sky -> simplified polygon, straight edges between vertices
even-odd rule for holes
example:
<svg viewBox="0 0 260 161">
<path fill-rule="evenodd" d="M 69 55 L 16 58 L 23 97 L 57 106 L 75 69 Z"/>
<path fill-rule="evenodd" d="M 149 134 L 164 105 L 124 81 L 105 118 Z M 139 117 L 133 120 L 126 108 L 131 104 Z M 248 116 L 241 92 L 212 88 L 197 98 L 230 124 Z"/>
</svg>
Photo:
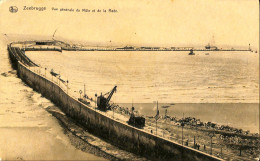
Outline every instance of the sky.
<svg viewBox="0 0 260 161">
<path fill-rule="evenodd" d="M 31 35 L 52 36 L 55 30 L 57 29 L 55 37 L 92 43 L 113 45 L 117 44 L 124 45 L 134 45 L 173 46 L 188 46 L 205 45 L 213 41 L 214 36 L 215 45 L 219 46 L 223 45 L 234 46 L 248 46 L 249 42 L 254 48 L 259 48 L 259 4 L 258 0 L 164 0 L 160 1 L 156 0 L 126 0 L 122 1 L 116 0 L 98 0 L 94 1 L 90 0 L 25 0 L 0 0 L 0 33 L 5 34 L 20 34 Z M 105 12 L 76 12 L 76 9 L 102 10 L 116 9 L 117 13 Z M 46 11 L 24 10 L 24 6 L 32 7 L 46 7 Z M 51 7 L 60 8 L 74 9 L 74 12 L 62 11 L 53 11 Z M 9 12 L 9 6 L 16 6 L 19 12 L 13 13 Z"/>
</svg>

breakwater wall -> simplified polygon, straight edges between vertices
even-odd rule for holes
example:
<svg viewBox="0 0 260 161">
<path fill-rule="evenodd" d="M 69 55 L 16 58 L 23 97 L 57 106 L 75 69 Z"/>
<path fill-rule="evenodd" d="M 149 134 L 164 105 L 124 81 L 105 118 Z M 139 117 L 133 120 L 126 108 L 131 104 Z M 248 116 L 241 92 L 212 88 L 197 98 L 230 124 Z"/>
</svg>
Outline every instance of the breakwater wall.
<svg viewBox="0 0 260 161">
<path fill-rule="evenodd" d="M 122 49 L 112 48 L 101 48 L 103 47 L 95 48 L 75 48 L 63 47 L 60 49 L 68 51 L 185 51 L 189 52 L 191 50 L 189 49 L 126 49 L 120 48 Z M 249 52 L 252 50 L 245 49 L 247 50 L 239 49 L 220 49 L 216 50 L 210 49 L 193 49 L 193 51 L 205 51 L 209 52 L 220 51 L 235 51 L 233 52 L 242 51 Z"/>
<path fill-rule="evenodd" d="M 7 47 L 10 59 L 13 63 L 12 64 L 14 69 L 17 69 L 18 61 L 19 61 L 24 64 L 28 66 L 38 66 L 38 65 L 31 61 L 25 54 L 26 53 L 19 48 L 17 47 L 11 47 L 11 45 L 8 45 Z"/>
<path fill-rule="evenodd" d="M 157 136 L 149 133 L 141 129 L 136 128 L 131 126 L 124 122 L 119 121 L 111 118 L 105 115 L 101 112 L 90 107 L 80 102 L 76 99 L 71 96 L 66 90 L 62 89 L 59 85 L 44 77 L 31 70 L 28 65 L 19 60 L 15 60 L 17 52 L 13 52 L 12 47 L 8 48 L 9 53 L 12 63 L 16 63 L 18 76 L 26 83 L 35 90 L 39 92 L 44 96 L 49 99 L 61 108 L 64 113 L 86 128 L 90 132 L 128 151 L 130 151 L 146 157 L 153 160 L 172 160 L 179 161 L 177 160 L 189 161 L 216 161 L 221 159 L 191 148 L 187 147 L 166 139 Z"/>
</svg>

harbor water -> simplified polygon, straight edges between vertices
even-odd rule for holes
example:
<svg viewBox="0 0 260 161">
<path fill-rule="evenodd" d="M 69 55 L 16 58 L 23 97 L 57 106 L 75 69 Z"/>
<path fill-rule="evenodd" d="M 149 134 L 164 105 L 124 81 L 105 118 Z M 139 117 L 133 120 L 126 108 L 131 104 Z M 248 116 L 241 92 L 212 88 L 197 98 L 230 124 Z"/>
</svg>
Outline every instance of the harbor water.
<svg viewBox="0 0 260 161">
<path fill-rule="evenodd" d="M 196 52 L 196 55 L 189 56 L 187 52 L 137 51 L 72 51 L 54 52 L 49 51 L 45 52 L 26 52 L 27 55 L 35 62 L 45 68 L 51 69 L 60 74 L 65 80 L 69 80 L 69 86 L 76 90 L 83 89 L 84 83 L 86 84 L 86 90 L 88 94 L 93 96 L 96 91 L 98 94 L 110 91 L 114 85 L 118 85 L 118 90 L 113 100 L 118 103 L 131 103 L 133 101 L 137 103 L 150 103 L 157 101 L 167 103 L 258 103 L 259 99 L 258 70 L 258 54 L 247 52 L 210 52 L 208 56 L 203 52 Z"/>
<path fill-rule="evenodd" d="M 195 55 L 188 55 L 188 53 L 183 51 L 63 51 L 62 53 L 53 51 L 30 51 L 25 53 L 33 61 L 49 71 L 53 69 L 56 73 L 60 73 L 63 80 L 68 80 L 70 91 L 79 96 L 79 90 L 83 91 L 85 83 L 86 89 L 86 94 L 90 97 L 95 98 L 95 94 L 105 93 L 111 90 L 115 84 L 118 86 L 118 92 L 113 96 L 111 101 L 124 106 L 130 108 L 133 101 L 135 108 L 142 114 L 150 116 L 155 114 L 154 101 L 159 101 L 160 110 L 160 114 L 164 115 L 166 109 L 162 107 L 168 107 L 168 115 L 180 117 L 185 116 L 195 117 L 204 121 L 209 121 L 241 128 L 255 132 L 259 132 L 259 111 L 258 107 L 259 103 L 259 59 L 258 54 L 251 52 L 230 52 L 206 51 L 195 52 Z"/>
</svg>

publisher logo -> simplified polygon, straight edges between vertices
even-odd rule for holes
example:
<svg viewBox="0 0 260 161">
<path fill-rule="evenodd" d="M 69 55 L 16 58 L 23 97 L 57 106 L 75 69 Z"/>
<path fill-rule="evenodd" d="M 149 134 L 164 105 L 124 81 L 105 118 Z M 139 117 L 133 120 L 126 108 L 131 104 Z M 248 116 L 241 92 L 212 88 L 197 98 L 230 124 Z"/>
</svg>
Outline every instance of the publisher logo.
<svg viewBox="0 0 260 161">
<path fill-rule="evenodd" d="M 15 6 L 11 6 L 10 5 L 9 10 L 11 13 L 16 13 L 18 10 L 19 9 Z"/>
</svg>

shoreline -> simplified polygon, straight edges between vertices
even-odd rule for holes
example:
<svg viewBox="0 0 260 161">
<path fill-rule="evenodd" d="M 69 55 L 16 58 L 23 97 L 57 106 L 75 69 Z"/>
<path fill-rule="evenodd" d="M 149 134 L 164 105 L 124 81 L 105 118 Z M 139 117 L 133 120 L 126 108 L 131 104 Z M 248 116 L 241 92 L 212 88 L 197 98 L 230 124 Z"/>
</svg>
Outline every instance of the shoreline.
<svg viewBox="0 0 260 161">
<path fill-rule="evenodd" d="M 254 135 L 258 133 L 259 135 L 259 124 L 254 120 L 259 120 L 259 116 L 254 115 L 259 113 L 259 103 L 159 103 L 158 106 L 161 116 L 165 118 L 165 112 L 167 109 L 167 118 L 169 119 L 176 120 L 174 119 L 180 120 L 183 116 L 183 112 L 186 117 L 195 118 L 194 122 L 199 121 L 205 123 L 210 122 L 217 125 L 215 126 L 220 128 L 222 126 L 227 129 L 228 128 L 232 128 L 233 130 L 237 130 L 241 129 L 245 132 L 248 131 L 249 133 Z M 143 115 L 152 118 L 156 114 L 155 107 L 154 103 L 134 103 L 134 106 L 138 112 L 139 115 Z M 236 117 L 240 117 L 244 116 L 238 113 L 240 115 L 233 114 L 231 110 L 243 110 L 245 117 L 252 117 L 248 122 L 244 122 L 236 119 Z M 131 103 L 114 103 L 122 107 L 130 109 L 132 105 Z M 216 112 L 216 110 L 222 111 L 227 109 L 227 113 L 221 112 Z M 200 110 L 207 114 L 207 116 L 200 114 Z M 235 118 L 235 120 L 231 119 Z"/>
<path fill-rule="evenodd" d="M 199 119 L 199 118 L 188 116 L 189 117 L 184 117 L 184 119 L 185 125 L 189 125 L 192 127 L 196 127 L 196 124 L 198 128 L 203 131 L 214 131 L 217 133 L 229 135 L 235 135 L 240 136 L 246 138 L 257 138 L 259 137 L 259 133 L 255 132 L 250 132 L 250 130 L 247 130 L 240 128 L 233 127 L 232 125 L 228 125 L 215 122 L 205 121 L 204 122 Z M 115 108 L 117 113 L 127 115 L 125 116 L 129 115 L 130 117 L 130 108 L 126 107 L 122 107 L 122 103 L 118 104 L 114 103 L 114 104 L 110 105 Z M 180 124 L 183 119 L 176 116 L 161 114 L 160 115 L 160 119 L 167 119 L 167 120 L 175 122 L 176 124 Z M 154 118 L 154 116 L 143 114 L 140 116 L 143 116 L 148 119 L 150 119 Z M 138 110 L 133 112 L 135 112 L 135 114 L 140 115 L 140 112 Z M 163 103 L 161 104 L 165 104 L 167 103 Z M 129 104 L 131 103 L 126 103 Z M 134 103 L 137 104 L 139 103 Z"/>
<path fill-rule="evenodd" d="M 70 140 L 72 145 L 84 152 L 87 152 L 93 154 L 97 156 L 102 157 L 108 160 L 118 161 L 123 160 L 144 161 L 149 160 L 145 158 L 138 156 L 135 154 L 122 150 L 107 142 L 102 140 L 102 139 L 95 136 L 79 125 L 72 119 L 67 116 L 59 109 L 53 106 L 50 106 L 44 110 L 48 112 L 59 121 L 60 125 L 63 127 L 65 135 L 66 134 L 67 134 Z M 97 144 L 101 144 L 104 146 L 102 147 L 101 147 Z"/>
<path fill-rule="evenodd" d="M 158 136 L 167 138 L 168 139 L 176 141 L 181 144 L 203 151 L 207 153 L 211 153 L 209 149 L 210 147 L 210 139 L 209 135 L 213 134 L 213 148 L 212 152 L 214 156 L 220 157 L 224 159 L 230 159 L 232 158 L 236 160 L 250 160 L 259 157 L 260 151 L 259 147 L 260 145 L 259 134 L 255 133 L 251 133 L 248 131 L 244 131 L 241 129 L 234 128 L 230 126 L 220 126 L 216 123 L 213 128 L 213 123 L 204 123 L 197 119 L 193 117 L 189 117 L 179 118 L 173 117 L 166 115 L 168 116 L 160 116 L 157 122 L 157 129 L 156 126 L 155 116 L 144 116 L 146 120 L 146 126 L 143 128 L 152 132 L 150 133 L 157 133 Z M 115 111 L 117 113 L 122 114 L 126 117 L 130 117 L 130 110 L 114 105 L 117 107 Z M 181 123 L 183 122 L 184 124 L 183 128 L 184 132 L 184 137 L 182 142 L 182 128 Z M 135 111 L 135 115 L 139 115 L 137 111 Z M 226 129 L 221 131 L 219 128 Z M 199 124 L 196 122 L 200 122 Z M 225 130 L 228 129 L 229 131 Z"/>
</svg>

